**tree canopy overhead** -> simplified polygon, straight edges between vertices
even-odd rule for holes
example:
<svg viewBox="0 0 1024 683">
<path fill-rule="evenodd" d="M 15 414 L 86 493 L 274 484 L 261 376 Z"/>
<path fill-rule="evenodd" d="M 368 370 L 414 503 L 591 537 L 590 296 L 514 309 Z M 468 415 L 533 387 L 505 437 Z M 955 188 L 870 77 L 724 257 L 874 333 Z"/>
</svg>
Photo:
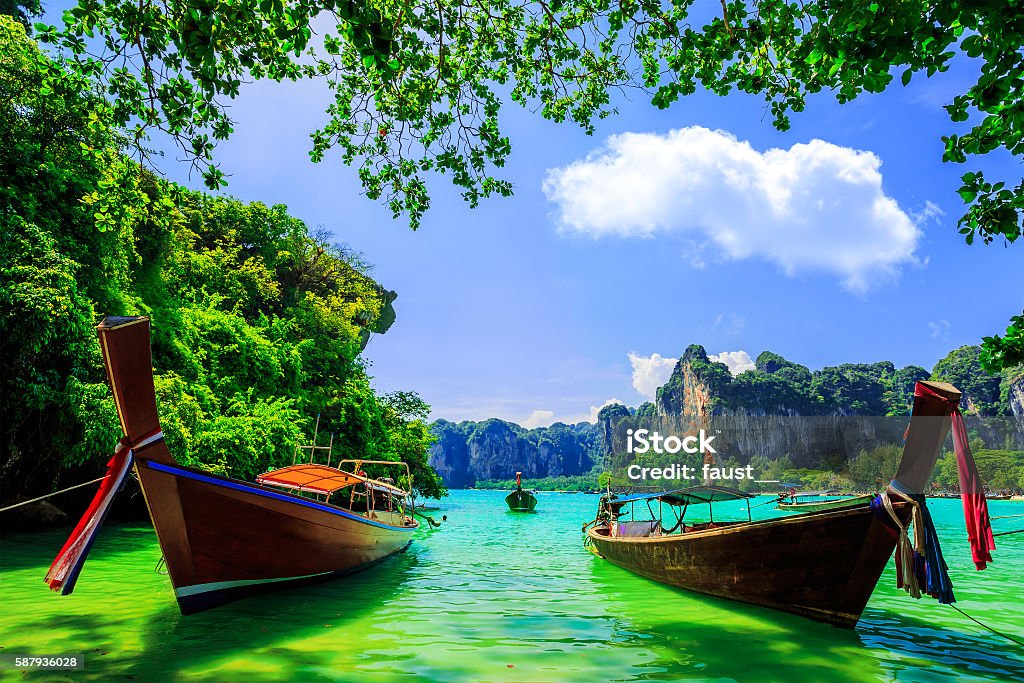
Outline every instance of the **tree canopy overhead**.
<svg viewBox="0 0 1024 683">
<path fill-rule="evenodd" d="M 81 480 L 94 475 L 121 434 L 93 326 L 103 314 L 151 316 L 154 384 L 167 443 L 180 463 L 250 480 L 270 468 L 292 464 L 296 444 L 307 442 L 316 423 L 322 437 L 334 433 L 334 458 L 401 460 L 410 465 L 419 494 L 442 496 L 444 485 L 427 462 L 430 435 L 425 421 L 430 407 L 413 392 L 375 393 L 362 352 L 371 332 L 384 332 L 394 319 L 391 303 L 396 295 L 374 281 L 363 259 L 287 213 L 286 208 L 193 192 L 160 179 L 123 156 L 107 103 L 38 49 L 20 24 L 0 15 L 0 271 L 0 489 L 29 496 L 52 490 L 71 471 Z"/>
<path fill-rule="evenodd" d="M 955 125 L 944 139 L 943 160 L 958 164 L 1001 148 L 1016 156 L 1024 155 L 1024 9 L 1020 0 L 878 0 L 706 0 L 434 0 L 82 0 L 65 14 L 64 28 L 38 26 L 40 37 L 73 58 L 76 69 L 103 83 L 119 123 L 132 129 L 139 142 L 151 127 L 171 133 L 214 188 L 226 180 L 214 161 L 214 146 L 233 132 L 227 105 L 248 81 L 317 79 L 334 92 L 324 127 L 312 133 L 311 157 L 318 161 L 330 153 L 356 168 L 366 192 L 417 227 L 430 202 L 426 184 L 431 173 L 447 174 L 473 206 L 484 196 L 511 194 L 512 186 L 499 174 L 512 146 L 498 123 L 502 100 L 507 97 L 553 121 L 570 121 L 590 132 L 596 120 L 614 113 L 612 94 L 620 88 L 643 88 L 659 108 L 703 87 L 722 96 L 734 89 L 763 96 L 778 129 L 788 129 L 790 113 L 803 111 L 811 94 L 830 90 L 841 101 L 946 70 L 958 54 L 981 60 L 979 79 L 945 107 Z M 1018 239 L 1024 210 L 1024 183 L 968 170 L 958 191 L 968 205 L 959 227 L 967 240 Z"/>
</svg>

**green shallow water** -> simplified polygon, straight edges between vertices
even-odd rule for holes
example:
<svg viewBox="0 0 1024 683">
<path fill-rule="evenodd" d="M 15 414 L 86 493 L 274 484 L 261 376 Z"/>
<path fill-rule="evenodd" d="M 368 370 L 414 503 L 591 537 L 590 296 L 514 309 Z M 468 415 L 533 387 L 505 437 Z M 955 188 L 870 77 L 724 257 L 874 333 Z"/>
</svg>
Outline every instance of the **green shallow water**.
<svg viewBox="0 0 1024 683">
<path fill-rule="evenodd" d="M 324 681 L 654 681 L 1024 681 L 1024 652 L 930 599 L 913 600 L 897 588 L 891 563 L 856 630 L 846 631 L 772 611 L 699 596 L 642 579 L 597 558 L 582 547 L 580 525 L 593 517 L 597 496 L 540 493 L 537 514 L 508 513 L 502 492 L 455 491 L 441 503 L 449 519 L 442 531 L 421 531 L 409 552 L 380 567 L 347 579 L 252 599 L 190 617 L 178 614 L 168 579 L 152 570 L 161 553 L 149 526 L 111 526 L 102 531 L 73 596 L 63 598 L 47 591 L 41 579 L 67 532 L 15 536 L 4 539 L 0 551 L 0 653 L 85 654 L 85 670 L 73 672 L 0 673 L 27 680 Z M 1024 534 L 997 538 L 996 562 L 981 573 L 971 565 L 959 501 L 930 501 L 961 608 L 996 628 L 1024 640 Z M 1024 503 L 992 501 L 991 515 L 1024 513 Z M 996 520 L 997 529 L 1021 528 L 1020 519 Z M 754 511 L 770 516 L 770 505 Z"/>
</svg>

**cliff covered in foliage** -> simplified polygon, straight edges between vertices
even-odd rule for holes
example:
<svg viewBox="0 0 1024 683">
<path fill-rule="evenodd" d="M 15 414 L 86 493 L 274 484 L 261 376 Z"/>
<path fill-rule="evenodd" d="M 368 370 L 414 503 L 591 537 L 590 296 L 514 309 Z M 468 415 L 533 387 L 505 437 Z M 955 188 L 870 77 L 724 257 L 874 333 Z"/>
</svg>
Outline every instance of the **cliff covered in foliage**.
<svg viewBox="0 0 1024 683">
<path fill-rule="evenodd" d="M 467 487 L 479 481 L 507 481 L 519 470 L 528 478 L 584 475 L 601 465 L 614 440 L 612 427 L 624 418 L 649 426 L 659 419 L 678 418 L 696 425 L 710 419 L 722 430 L 717 442 L 732 465 L 754 463 L 763 476 L 783 476 L 796 468 L 829 468 L 840 470 L 848 467 L 873 470 L 864 463 L 883 456 L 891 460 L 907 423 L 899 417 L 909 415 L 916 381 L 926 379 L 948 381 L 963 390 L 963 411 L 969 416 L 985 415 L 1003 419 L 987 423 L 969 419 L 978 448 L 1024 448 L 1024 368 L 1011 369 L 992 377 L 979 366 L 979 347 L 965 346 L 950 352 L 930 370 L 915 365 L 899 368 L 889 361 L 866 364 L 844 364 L 815 371 L 768 351 L 757 356 L 754 369 L 733 376 L 725 364 L 710 360 L 702 346 L 690 345 L 680 358 L 667 382 L 658 389 L 656 401 L 643 403 L 634 409 L 621 404 L 606 405 L 599 413 L 597 424 L 560 425 L 529 430 L 499 419 L 456 423 L 438 419 L 430 428 L 437 441 L 431 446 L 430 463 L 451 487 Z M 864 486 L 867 476 L 853 477 L 846 486 Z M 822 486 L 841 482 L 821 480 Z"/>
<path fill-rule="evenodd" d="M 479 480 L 505 480 L 513 478 L 516 471 L 521 471 L 526 479 L 586 474 L 600 461 L 600 441 L 596 425 L 588 423 L 573 425 L 556 423 L 548 427 L 529 429 L 498 419 L 491 419 L 480 422 L 465 421 L 460 423 L 438 420 L 431 425 L 431 431 L 437 440 L 431 447 L 429 463 L 442 477 L 447 485 L 460 488 L 472 486 Z"/>
<path fill-rule="evenodd" d="M 911 412 L 915 382 L 926 379 L 950 382 L 962 390 L 962 407 L 973 433 L 985 443 L 998 448 L 1024 448 L 1024 416 L 1020 402 L 1022 374 L 1017 368 L 990 375 L 980 366 L 978 346 L 964 346 L 949 353 L 929 371 L 916 365 L 899 368 L 887 361 L 865 364 L 844 364 L 813 371 L 769 351 L 758 355 L 754 368 L 733 376 L 726 365 L 710 360 L 702 346 L 692 345 L 682 354 L 666 384 L 658 389 L 653 415 L 695 425 L 715 425 L 720 454 L 744 464 L 756 457 L 772 459 L 787 455 L 796 466 L 815 468 L 827 463 L 843 463 L 861 452 L 901 442 L 905 421 L 898 418 Z M 601 427 L 606 436 L 611 434 L 611 419 Z M 608 452 L 619 452 L 613 443 Z"/>
<path fill-rule="evenodd" d="M 868 364 L 844 364 L 813 371 L 767 350 L 756 357 L 754 369 L 733 376 L 726 365 L 709 359 L 703 347 L 691 344 L 680 358 L 666 384 L 657 390 L 656 408 L 658 413 L 668 415 L 819 416 L 896 416 L 909 414 L 912 403 L 914 386 L 918 380 L 930 379 L 950 382 L 963 391 L 962 408 L 965 413 L 1007 417 L 1013 413 L 1011 387 L 1020 382 L 1019 374 L 1009 369 L 994 377 L 983 370 L 979 362 L 980 347 L 964 346 L 951 352 L 937 363 L 931 371 L 913 365 L 898 369 L 889 360 Z"/>
<path fill-rule="evenodd" d="M 335 433 L 335 456 L 409 461 L 421 492 L 438 495 L 444 487 L 425 461 L 429 435 L 424 420 L 430 408 L 410 392 L 375 395 L 360 354 L 372 331 L 384 332 L 395 317 L 391 304 L 396 295 L 377 284 L 360 256 L 329 242 L 326 234 L 313 232 L 281 206 L 273 207 L 190 191 L 150 174 L 120 152 L 123 134 L 105 101 L 39 51 L 20 25 L 0 15 L 0 344 L 3 460 L 0 478 L 5 497 L 31 497 L 97 475 L 121 435 L 93 328 L 104 315 L 147 315 L 152 319 L 155 383 L 164 432 L 172 452 L 181 463 L 247 479 L 273 466 L 291 463 L 294 444 L 308 439 L 314 417 L 320 415 L 320 434 Z"/>
</svg>

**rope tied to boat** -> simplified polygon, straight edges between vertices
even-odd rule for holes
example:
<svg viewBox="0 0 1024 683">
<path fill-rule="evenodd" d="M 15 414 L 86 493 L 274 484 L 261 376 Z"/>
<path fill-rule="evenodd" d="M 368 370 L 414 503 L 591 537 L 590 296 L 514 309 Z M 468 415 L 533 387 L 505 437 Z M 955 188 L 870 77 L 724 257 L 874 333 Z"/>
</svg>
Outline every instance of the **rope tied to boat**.
<svg viewBox="0 0 1024 683">
<path fill-rule="evenodd" d="M 14 509 L 55 496 L 73 490 L 99 482 L 105 479 L 107 475 L 105 475 L 95 479 L 68 487 L 48 494 L 13 504 L 0 509 L 0 513 Z"/>
<path fill-rule="evenodd" d="M 909 525 L 905 525 L 896 513 L 889 496 L 888 491 L 883 491 L 880 495 L 878 500 L 898 530 L 897 553 L 897 586 L 907 591 L 914 598 L 918 600 L 921 596 L 920 586 L 913 570 L 914 554 L 908 532 Z M 916 504 L 910 503 L 916 508 Z"/>
<path fill-rule="evenodd" d="M 982 570 L 993 560 L 991 553 L 995 548 L 991 525 L 983 484 L 970 448 L 966 426 L 959 408 L 959 399 L 952 400 L 934 391 L 920 381 L 916 383 L 914 397 L 927 397 L 945 401 L 950 408 L 949 415 L 958 476 L 967 532 L 974 562 L 977 569 Z M 909 424 L 903 438 L 906 440 L 910 430 Z"/>
<path fill-rule="evenodd" d="M 899 529 L 897 556 L 897 586 L 905 589 L 914 599 L 920 599 L 922 592 L 936 599 L 941 604 L 952 604 L 955 600 L 947 565 L 942 554 L 938 534 L 923 494 L 914 494 L 905 490 L 898 481 L 893 481 L 886 490 L 881 493 L 877 499 Z M 912 506 L 912 520 L 906 526 L 896 513 L 891 500 L 892 492 Z M 908 531 L 913 526 L 913 543 L 911 544 Z"/>
</svg>

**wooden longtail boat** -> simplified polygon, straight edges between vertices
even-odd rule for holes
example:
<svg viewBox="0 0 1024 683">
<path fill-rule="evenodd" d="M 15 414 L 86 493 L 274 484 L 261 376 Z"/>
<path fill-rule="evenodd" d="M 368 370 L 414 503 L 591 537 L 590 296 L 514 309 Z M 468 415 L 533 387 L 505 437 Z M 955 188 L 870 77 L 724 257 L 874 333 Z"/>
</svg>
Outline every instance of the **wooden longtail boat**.
<svg viewBox="0 0 1024 683">
<path fill-rule="evenodd" d="M 400 503 L 374 509 L 376 500 L 400 502 L 410 492 L 358 474 L 359 462 L 352 472 L 313 463 L 295 465 L 259 476 L 260 483 L 246 482 L 179 465 L 164 443 L 156 408 L 150 348 L 150 327 L 148 318 L 108 318 L 97 328 L 107 371 L 124 434 L 118 454 L 128 453 L 125 469 L 134 464 L 181 612 L 190 615 L 246 596 L 344 576 L 373 566 L 408 548 L 418 524 Z M 47 576 L 52 589 L 70 592 L 92 538 L 79 536 L 80 528 L 93 535 L 98 524 L 84 518 Z M 330 503 L 331 494 L 348 497 L 348 505 Z"/>
<path fill-rule="evenodd" d="M 517 512 L 531 512 L 535 510 L 537 504 L 537 500 L 533 491 L 522 489 L 521 472 L 517 472 L 516 475 L 517 488 L 508 495 L 505 500 L 510 510 Z"/>
<path fill-rule="evenodd" d="M 874 494 L 867 494 L 859 496 L 826 499 L 822 500 L 820 498 L 830 495 L 825 491 L 820 493 L 798 493 L 790 496 L 788 500 L 782 500 L 777 504 L 778 509 L 797 512 L 817 512 L 855 507 L 870 503 L 875 496 Z"/>
<path fill-rule="evenodd" d="M 893 513 L 879 512 L 867 500 L 846 508 L 757 521 L 748 521 L 688 525 L 682 520 L 688 505 L 749 498 L 746 493 L 722 487 L 710 486 L 620 498 L 608 493 L 601 498 L 597 518 L 583 528 L 591 551 L 617 565 L 651 579 L 699 593 L 767 607 L 848 628 L 854 627 L 897 545 L 898 529 L 893 517 L 900 520 L 899 526 L 907 527 L 918 503 L 890 488 L 883 495 Z M 949 415 L 960 399 L 960 392 L 949 384 L 926 382 L 930 395 L 917 395 L 898 478 L 910 490 L 921 491 L 934 466 L 950 425 Z M 626 503 L 633 507 L 645 501 L 653 520 L 618 522 Z M 666 530 L 651 506 L 655 502 L 675 513 L 675 522 Z"/>
</svg>

